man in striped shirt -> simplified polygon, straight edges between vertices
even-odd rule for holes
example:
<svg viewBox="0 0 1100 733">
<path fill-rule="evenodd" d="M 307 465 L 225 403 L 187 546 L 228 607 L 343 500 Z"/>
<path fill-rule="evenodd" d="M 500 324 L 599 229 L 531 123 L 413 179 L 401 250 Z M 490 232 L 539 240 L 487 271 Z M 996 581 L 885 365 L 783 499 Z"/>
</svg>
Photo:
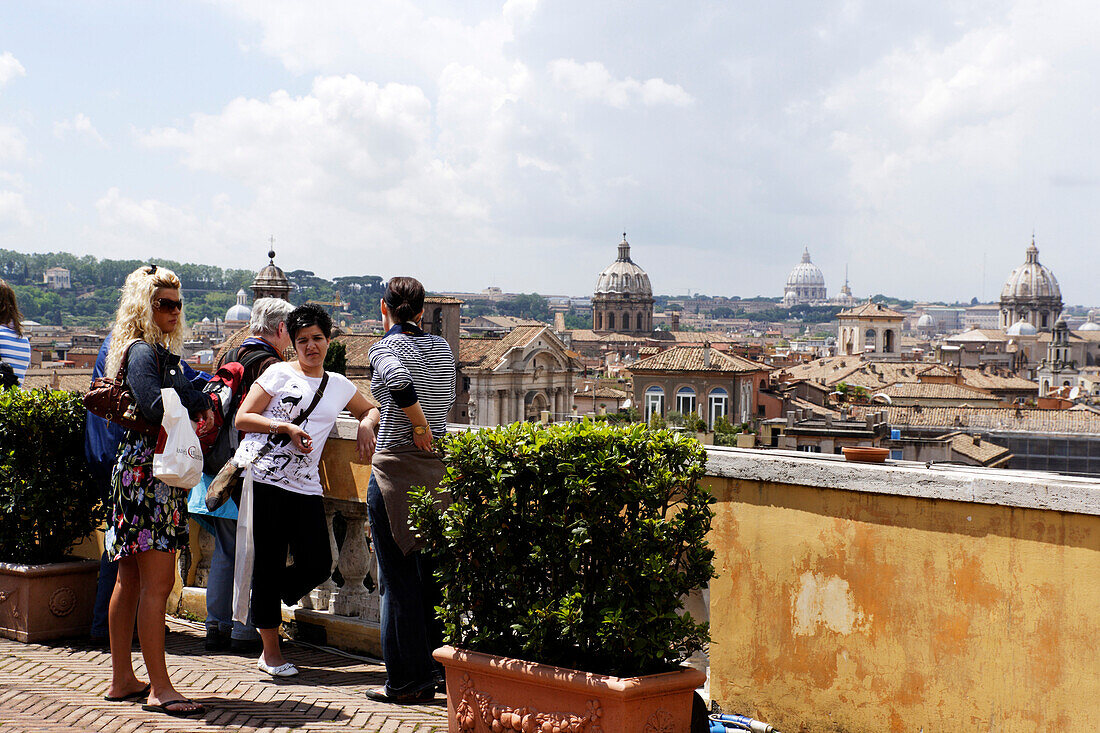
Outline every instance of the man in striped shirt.
<svg viewBox="0 0 1100 733">
<path fill-rule="evenodd" d="M 31 351 L 29 340 L 23 336 L 22 317 L 18 307 L 14 291 L 6 281 L 0 279 L 0 361 L 12 369 L 17 385 L 22 383 L 31 360 Z M 0 386 L 3 386 L 3 370 L 0 366 Z"/>
</svg>

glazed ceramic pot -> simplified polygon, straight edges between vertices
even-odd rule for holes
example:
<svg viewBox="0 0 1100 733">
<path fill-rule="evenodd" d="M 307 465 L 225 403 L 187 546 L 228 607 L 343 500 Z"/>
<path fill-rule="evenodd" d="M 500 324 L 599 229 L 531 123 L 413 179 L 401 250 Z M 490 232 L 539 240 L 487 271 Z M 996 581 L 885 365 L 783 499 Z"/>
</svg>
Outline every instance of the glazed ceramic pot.
<svg viewBox="0 0 1100 733">
<path fill-rule="evenodd" d="M 843 447 L 842 451 L 847 461 L 862 462 L 883 462 L 889 457 L 890 451 L 888 448 L 867 447 Z"/>
<path fill-rule="evenodd" d="M 446 672 L 449 733 L 500 733 L 511 731 L 527 733 L 689 733 L 694 690 L 705 682 L 704 672 L 687 667 L 664 673 L 630 678 L 599 675 L 444 646 L 434 651 L 434 657 L 444 665 Z"/>
<path fill-rule="evenodd" d="M 0 563 L 0 637 L 33 643 L 52 639 L 81 636 L 89 633 L 96 591 L 99 564 L 98 560 L 75 560 L 66 562 L 38 565 L 25 565 Z"/>
</svg>

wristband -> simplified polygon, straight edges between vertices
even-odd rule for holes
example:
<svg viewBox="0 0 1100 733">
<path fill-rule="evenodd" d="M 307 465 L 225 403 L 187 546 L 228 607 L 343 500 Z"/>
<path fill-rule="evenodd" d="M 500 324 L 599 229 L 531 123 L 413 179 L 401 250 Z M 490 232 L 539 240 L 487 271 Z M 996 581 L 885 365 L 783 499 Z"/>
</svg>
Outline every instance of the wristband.
<svg viewBox="0 0 1100 733">
<path fill-rule="evenodd" d="M 283 423 L 278 421 L 272 420 L 269 426 L 269 434 L 274 435 L 278 433 L 279 426 Z"/>
</svg>

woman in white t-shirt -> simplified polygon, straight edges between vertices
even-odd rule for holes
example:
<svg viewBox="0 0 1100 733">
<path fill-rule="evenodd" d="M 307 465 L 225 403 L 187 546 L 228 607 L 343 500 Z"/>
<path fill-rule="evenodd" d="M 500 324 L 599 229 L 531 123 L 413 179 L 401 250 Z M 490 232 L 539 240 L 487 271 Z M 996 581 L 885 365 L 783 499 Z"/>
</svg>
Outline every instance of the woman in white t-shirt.
<svg viewBox="0 0 1100 733">
<path fill-rule="evenodd" d="M 238 460 L 251 461 L 253 478 L 253 531 L 254 557 L 251 597 L 252 620 L 264 644 L 257 667 L 276 677 L 294 676 L 299 671 L 282 656 L 277 632 L 281 621 L 280 600 L 291 606 L 329 577 L 332 563 L 318 468 L 323 447 L 340 411 L 349 410 L 360 422 L 357 442 L 360 459 L 369 461 L 373 454 L 379 412 L 344 375 L 324 371 L 323 366 L 331 336 L 331 317 L 317 305 L 303 305 L 292 311 L 285 321 L 299 359 L 270 366 L 255 382 L 239 408 L 235 426 L 246 434 L 237 451 Z M 287 549 L 293 554 L 294 564 L 286 566 Z M 260 455 L 269 441 L 274 445 Z M 320 399 L 315 399 L 323 383 Z"/>
</svg>

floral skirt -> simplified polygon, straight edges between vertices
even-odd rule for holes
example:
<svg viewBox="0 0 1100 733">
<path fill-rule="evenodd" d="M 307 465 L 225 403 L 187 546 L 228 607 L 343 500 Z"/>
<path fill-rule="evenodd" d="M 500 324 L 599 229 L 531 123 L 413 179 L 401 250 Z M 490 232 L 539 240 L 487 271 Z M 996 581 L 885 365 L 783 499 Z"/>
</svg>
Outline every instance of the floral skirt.
<svg viewBox="0 0 1100 733">
<path fill-rule="evenodd" d="M 153 477 L 152 468 L 155 439 L 127 431 L 121 445 L 111 480 L 111 514 L 104 541 L 109 559 L 113 561 L 150 550 L 173 552 L 187 545 L 189 539 L 186 506 L 189 490 L 169 486 Z"/>
</svg>

